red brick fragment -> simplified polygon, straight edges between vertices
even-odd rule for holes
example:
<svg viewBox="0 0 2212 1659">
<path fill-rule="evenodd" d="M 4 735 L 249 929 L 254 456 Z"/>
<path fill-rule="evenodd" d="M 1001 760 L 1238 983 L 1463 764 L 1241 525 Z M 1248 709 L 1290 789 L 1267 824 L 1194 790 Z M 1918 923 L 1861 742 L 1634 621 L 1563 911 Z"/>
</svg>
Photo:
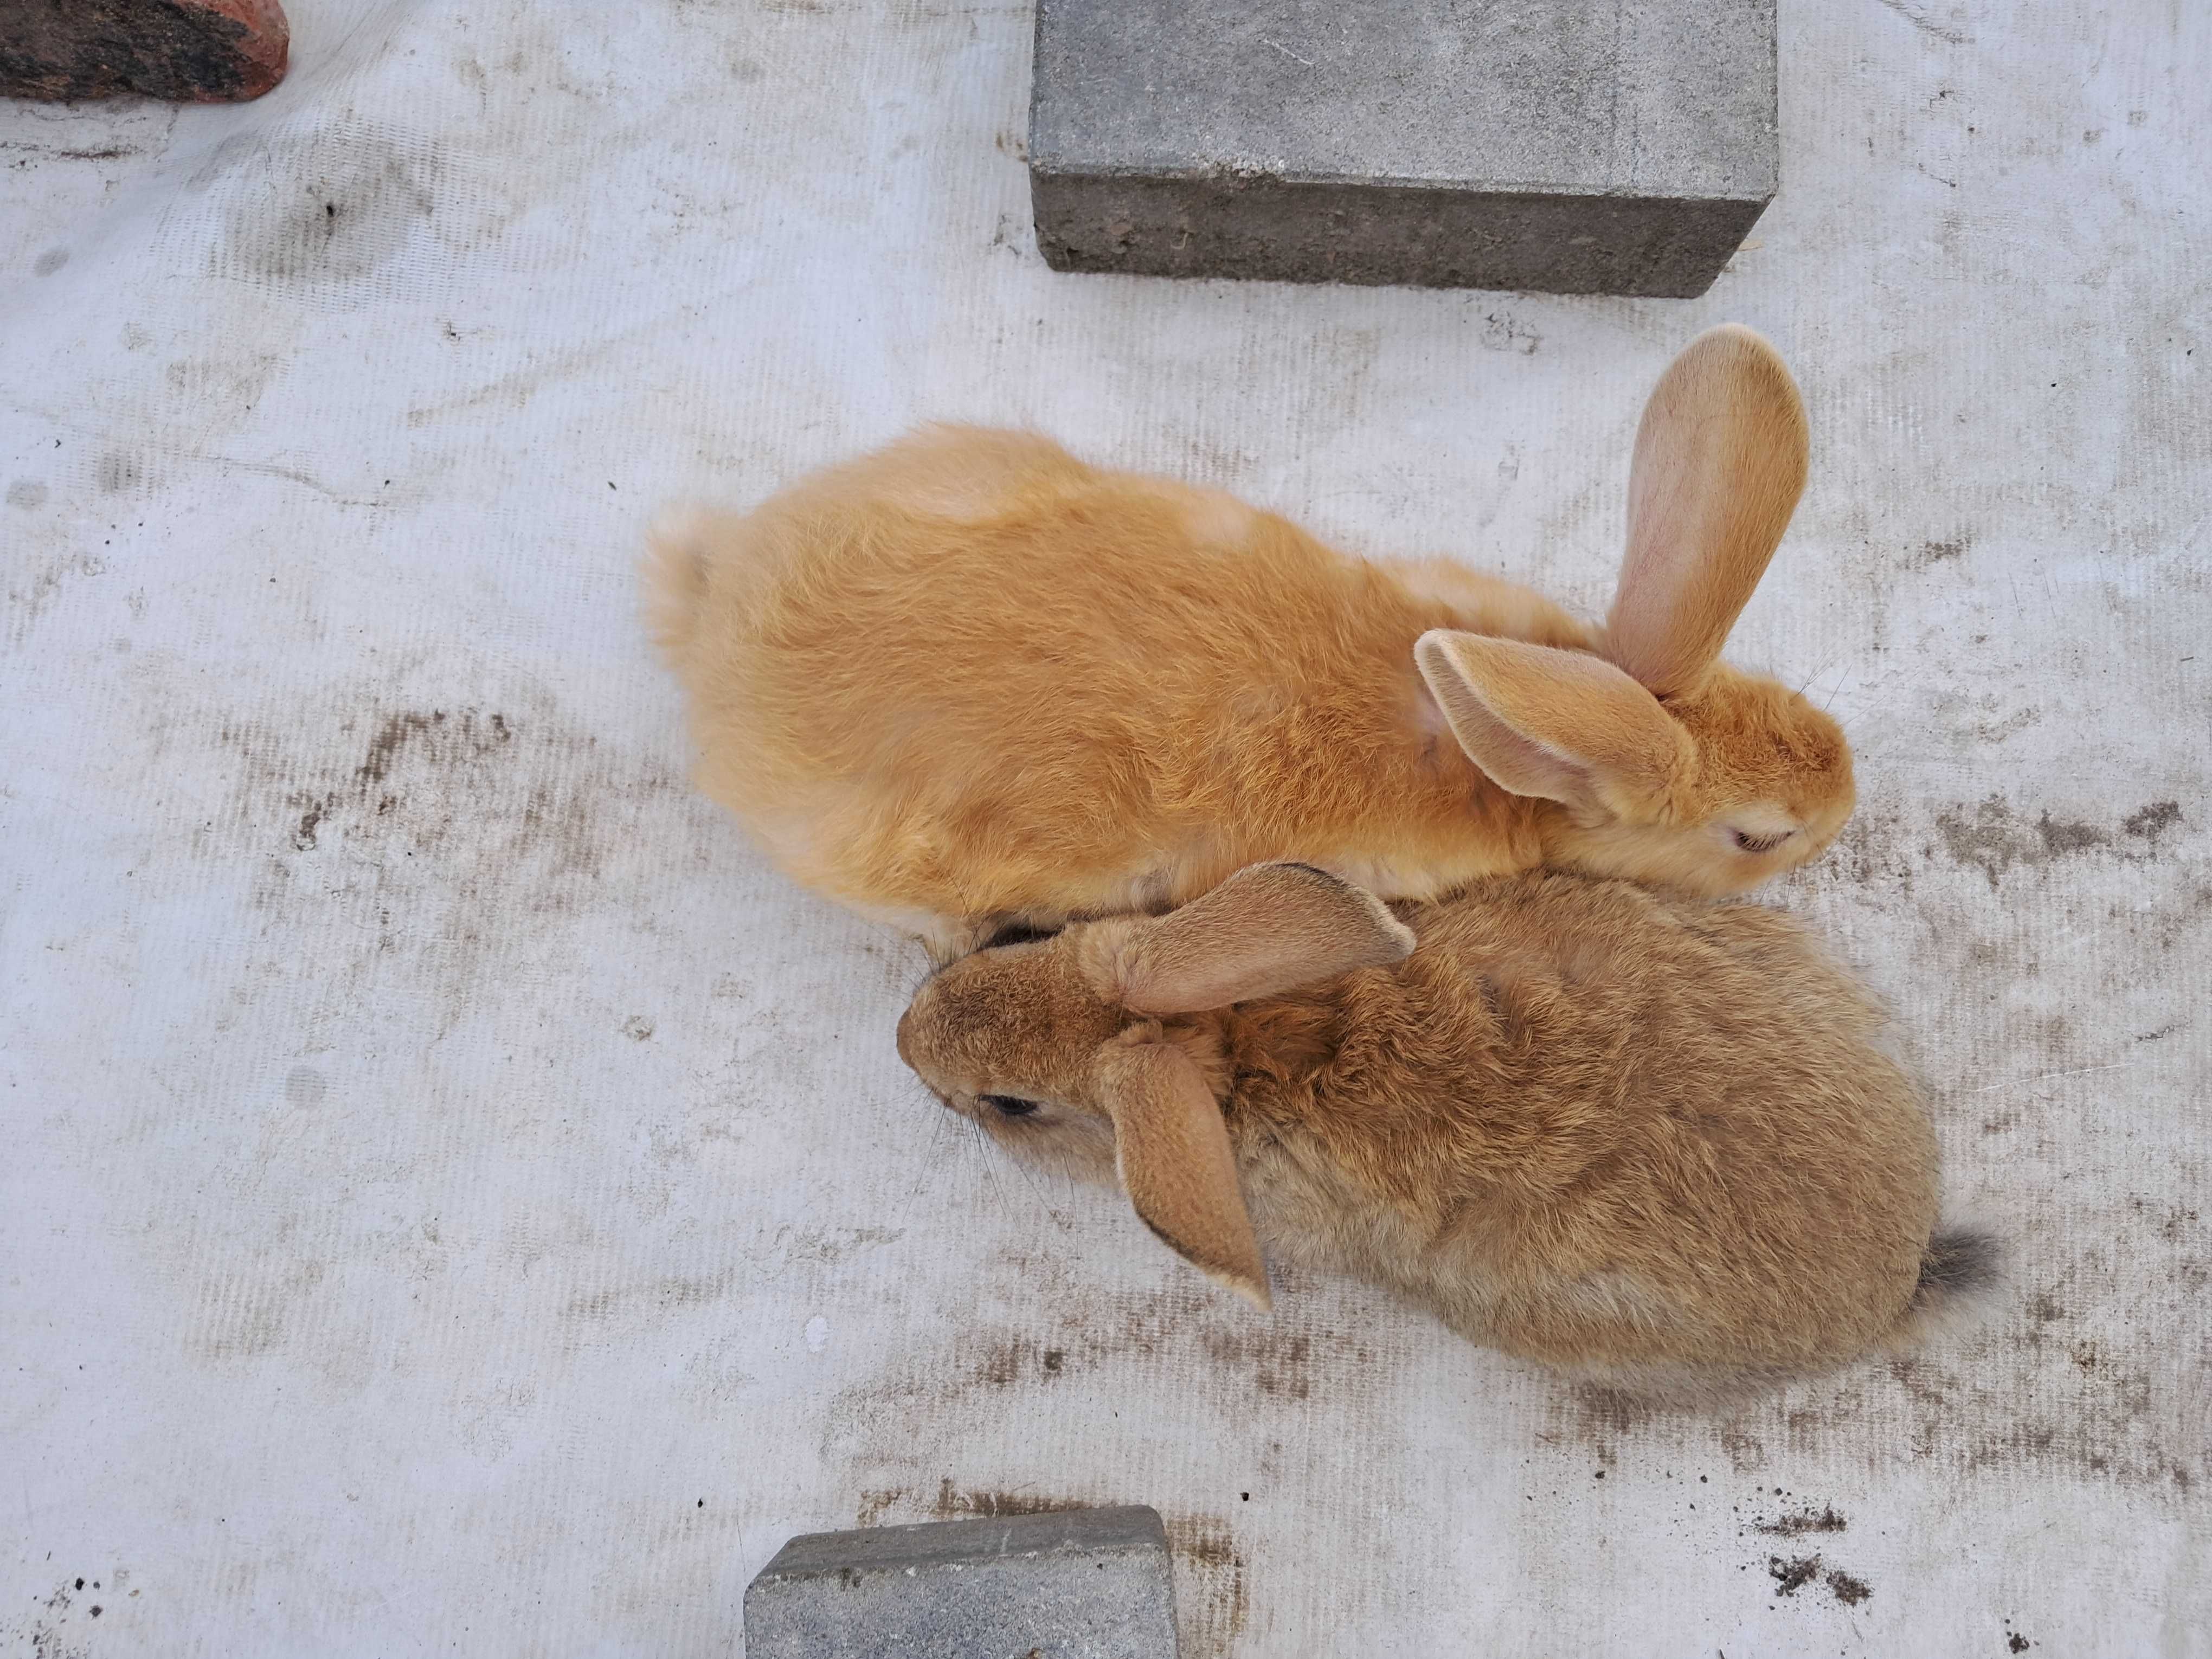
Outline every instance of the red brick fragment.
<svg viewBox="0 0 2212 1659">
<path fill-rule="evenodd" d="M 0 96 L 70 100 L 136 94 L 174 101 L 240 101 L 258 97 L 282 80 L 288 64 L 289 27 L 278 0 L 0 0 Z"/>
</svg>

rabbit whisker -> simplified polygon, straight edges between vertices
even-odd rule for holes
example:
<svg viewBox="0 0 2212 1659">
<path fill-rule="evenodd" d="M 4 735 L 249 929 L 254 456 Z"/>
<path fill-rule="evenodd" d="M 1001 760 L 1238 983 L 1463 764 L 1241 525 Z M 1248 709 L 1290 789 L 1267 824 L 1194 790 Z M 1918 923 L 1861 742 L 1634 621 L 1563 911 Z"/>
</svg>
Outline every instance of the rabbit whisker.
<svg viewBox="0 0 2212 1659">
<path fill-rule="evenodd" d="M 909 1209 L 920 1200 L 935 1168 L 941 1161 L 947 1126 L 944 1121 L 947 1114 L 939 1107 L 930 1114 L 930 1123 L 925 1151 L 907 1200 Z M 928 1106 L 937 1107 L 937 1103 L 927 1097 L 927 1091 L 915 1079 L 915 1092 L 921 1096 Z"/>
</svg>

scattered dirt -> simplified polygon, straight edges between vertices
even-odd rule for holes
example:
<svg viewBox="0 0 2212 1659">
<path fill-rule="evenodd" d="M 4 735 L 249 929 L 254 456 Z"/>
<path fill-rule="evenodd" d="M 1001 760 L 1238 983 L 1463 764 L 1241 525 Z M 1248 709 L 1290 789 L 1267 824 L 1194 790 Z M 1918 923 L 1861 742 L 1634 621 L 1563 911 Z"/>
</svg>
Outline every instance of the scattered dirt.
<svg viewBox="0 0 2212 1659">
<path fill-rule="evenodd" d="M 1856 1607 L 1872 1595 L 1872 1589 L 1863 1581 L 1840 1570 L 1831 1570 L 1826 1576 L 1826 1582 L 1837 1600 L 1846 1607 Z"/>
<path fill-rule="evenodd" d="M 2154 846 L 2162 833 L 2182 821 L 2183 815 L 2178 801 L 2167 800 L 2148 805 L 2123 820 L 2122 830 L 2127 836 L 2149 841 Z"/>
<path fill-rule="evenodd" d="M 1012 1334 L 984 1343 L 965 1368 L 964 1384 L 1003 1389 L 1060 1381 L 1127 1357 L 1152 1358 L 1195 1347 L 1217 1370 L 1266 1395 L 1306 1401 L 1333 1376 L 1371 1364 L 1376 1356 L 1356 1334 L 1331 1328 L 1299 1330 L 1296 1325 L 1242 1326 L 1213 1317 L 1187 1322 L 1178 1316 L 1183 1311 L 1218 1311 L 1203 1292 L 1176 1293 L 1124 1310 L 1116 1317 L 1047 1335 Z"/>
<path fill-rule="evenodd" d="M 1563 1385 L 1554 1393 L 1546 1424 L 1539 1437 L 1549 1444 L 1573 1444 L 1585 1449 L 1600 1462 L 1610 1465 L 1618 1460 L 1620 1447 L 1658 1415 L 1654 1407 L 1639 1400 L 1595 1384 Z"/>
<path fill-rule="evenodd" d="M 1769 1556 L 1766 1569 L 1776 1587 L 1776 1594 L 1784 1597 L 1794 1596 L 1801 1589 L 1817 1581 L 1825 1584 L 1835 1599 L 1844 1607 L 1856 1607 L 1870 1597 L 1874 1591 L 1864 1581 L 1841 1569 L 1825 1566 L 1821 1556 L 1815 1555 L 1789 1558 Z"/>
<path fill-rule="evenodd" d="M 1778 1587 L 1778 1594 L 1785 1596 L 1792 1595 L 1817 1576 L 1821 1567 L 1821 1557 L 1814 1555 L 1790 1559 L 1771 1556 L 1768 1559 L 1767 1571 Z"/>
<path fill-rule="evenodd" d="M 316 963 L 316 981 L 343 999 L 392 970 L 391 957 L 427 958 L 434 1003 L 455 1006 L 486 976 L 511 976 L 514 954 L 547 949 L 554 925 L 613 906 L 660 879 L 638 856 L 641 847 L 672 844 L 667 825 L 645 831 L 652 820 L 711 815 L 672 768 L 605 748 L 546 694 L 520 689 L 502 705 L 384 705 L 370 696 L 343 694 L 282 714 L 230 714 L 214 718 L 206 736 L 224 756 L 210 770 L 233 781 L 230 801 L 191 833 L 193 851 L 211 864 L 247 860 L 254 872 L 251 902 L 271 933 L 311 934 L 333 948 Z"/>
<path fill-rule="evenodd" d="M 2014 868 L 2033 870 L 2067 859 L 2097 854 L 2137 860 L 2156 857 L 2160 837 L 2184 817 L 2178 801 L 2151 802 L 2121 818 L 2116 830 L 2081 820 L 2061 818 L 2044 808 L 2031 822 L 2001 794 L 1991 794 L 1969 811 L 1964 805 L 1937 812 L 1934 823 L 1939 850 L 1956 865 L 1981 869 L 1993 891 Z M 2145 844 L 2142 852 L 2130 852 L 2120 844 L 2130 840 Z"/>
<path fill-rule="evenodd" d="M 1810 1533 L 1835 1533 L 1845 1530 L 1845 1519 L 1831 1505 L 1825 1505 L 1819 1510 L 1806 1510 L 1782 1516 L 1773 1522 L 1757 1525 L 1756 1531 L 1773 1535 L 1794 1537 Z"/>
</svg>

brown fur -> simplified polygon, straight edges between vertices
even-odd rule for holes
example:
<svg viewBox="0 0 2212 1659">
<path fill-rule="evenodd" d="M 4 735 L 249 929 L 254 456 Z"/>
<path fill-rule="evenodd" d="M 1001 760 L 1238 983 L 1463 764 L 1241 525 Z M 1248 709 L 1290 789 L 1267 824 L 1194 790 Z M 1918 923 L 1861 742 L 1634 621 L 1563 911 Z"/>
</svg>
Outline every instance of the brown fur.
<svg viewBox="0 0 2212 1659">
<path fill-rule="evenodd" d="M 1118 988 L 1121 1002 L 1133 1010 L 1158 1015 L 1216 1008 L 1288 990 L 1322 976 L 1400 961 L 1415 947 L 1413 937 L 1376 897 L 1313 866 L 1274 863 L 1240 872 L 1180 910 L 1174 928 L 1100 933 L 1097 942 L 1121 941 L 1120 951 L 1094 969 Z"/>
<path fill-rule="evenodd" d="M 1222 1204 L 1221 1193 L 1235 1190 L 1238 1180 L 1234 1150 L 1203 1074 L 1184 1051 L 1140 1030 L 1133 1041 L 1112 1041 L 1099 1048 L 1091 1068 L 1095 1091 L 1112 1119 L 1117 1175 L 1137 1213 L 1161 1241 L 1215 1279 L 1244 1295 L 1263 1310 L 1271 1306 L 1264 1266 L 1248 1214 L 1242 1206 Z"/>
<path fill-rule="evenodd" d="M 1388 927 L 1344 906 L 1334 941 L 1279 928 L 1263 902 L 1271 888 L 1312 878 L 1274 866 L 1239 875 L 1253 935 L 1231 941 L 1220 902 L 1206 926 L 1215 943 L 1250 954 L 1266 937 L 1283 940 L 1269 974 L 1280 983 L 1309 959 L 1320 980 L 1304 989 L 1162 1020 L 1126 1007 L 1127 983 L 1191 955 L 1172 915 L 1076 925 L 1050 941 L 979 952 L 935 975 L 900 1023 L 899 1052 L 947 1104 L 979 1120 L 1015 1155 L 1114 1180 L 1114 1083 L 1097 1065 L 1103 1049 L 1146 1044 L 1170 1049 L 1209 1085 L 1196 1109 L 1224 1121 L 1242 1182 L 1214 1183 L 1210 1202 L 1278 1253 L 1391 1287 L 1472 1340 L 1631 1389 L 1714 1394 L 1816 1372 L 1918 1340 L 1943 1304 L 1968 1295 L 1988 1273 L 1987 1241 L 1937 1231 L 1937 1146 L 1918 1091 L 1880 1045 L 1884 1018 L 1869 995 L 1780 914 L 1560 874 L 1495 878 L 1444 904 L 1396 907 L 1420 943 L 1399 965 L 1336 972 L 1346 949 L 1390 956 Z M 1012 1118 L 979 1096 L 1038 1103 Z M 1219 1260 L 1200 1264 L 1236 1285 Z M 1180 1214 L 1203 1206 L 1183 1190 Z"/>
<path fill-rule="evenodd" d="M 1287 521 L 1214 491 L 1092 468 L 1033 435 L 939 427 L 802 483 L 745 516 L 695 514 L 658 529 L 647 577 L 653 632 L 688 693 L 702 787 L 744 821 L 787 873 L 855 908 L 921 933 L 942 958 L 970 947 L 996 923 L 1153 909 L 1194 897 L 1251 861 L 1310 859 L 1389 898 L 1431 898 L 1474 878 L 1546 865 L 1735 892 L 1817 855 L 1842 825 L 1853 800 L 1849 757 L 1838 727 L 1795 693 L 1711 658 L 1778 540 L 1803 477 L 1803 419 L 1787 373 L 1755 335 L 1723 328 L 1688 347 L 1648 411 L 1631 486 L 1643 539 L 1632 543 L 1608 630 L 1595 631 L 1534 594 L 1440 562 L 1389 565 L 1344 556 Z M 1498 740 L 1541 748 L 1586 786 L 1551 799 L 1525 768 L 1509 782 L 1486 773 L 1429 689 L 1444 673 L 1453 701 L 1490 697 L 1542 712 L 1546 726 Z M 1635 720 L 1607 717 L 1589 690 L 1610 641 L 1629 641 L 1666 671 L 1665 698 L 1609 669 L 1608 691 L 1642 702 Z M 1414 658 L 1415 641 L 1477 635 L 1526 641 L 1504 686 L 1481 680 L 1494 659 Z"/>
</svg>

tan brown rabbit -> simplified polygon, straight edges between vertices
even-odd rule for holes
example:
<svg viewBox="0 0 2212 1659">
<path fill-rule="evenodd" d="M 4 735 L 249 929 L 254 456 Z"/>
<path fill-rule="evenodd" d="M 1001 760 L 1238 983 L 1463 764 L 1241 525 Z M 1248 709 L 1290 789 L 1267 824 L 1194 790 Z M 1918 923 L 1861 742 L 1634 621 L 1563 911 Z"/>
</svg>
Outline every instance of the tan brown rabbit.
<svg viewBox="0 0 2212 1659">
<path fill-rule="evenodd" d="M 1210 1276 L 1267 1306 L 1261 1244 L 1304 1264 L 1387 1285 L 1471 1340 L 1621 1388 L 1676 1398 L 1726 1395 L 1904 1347 L 1993 1274 L 1994 1247 L 1978 1232 L 1938 1230 L 1937 1146 L 1919 1093 L 1877 1043 L 1884 1021 L 1867 994 L 1777 912 L 1656 893 L 1629 883 L 1543 873 L 1489 879 L 1446 903 L 1396 908 L 1310 866 L 1255 866 L 1171 915 L 1079 923 L 1050 939 L 988 947 L 934 974 L 899 1023 L 899 1054 L 931 1089 L 1018 1158 L 1121 1185 L 1151 1231 Z"/>
<path fill-rule="evenodd" d="M 1693 341 L 1662 378 L 1643 416 L 1631 474 L 1627 551 L 1609 622 L 1595 631 L 1532 593 L 1440 562 L 1386 565 L 1342 556 L 1285 520 L 1214 491 L 1089 467 L 1036 435 L 940 427 L 800 483 L 745 516 L 688 515 L 659 529 L 647 573 L 654 634 L 688 693 L 702 787 L 741 818 L 787 873 L 850 906 L 922 935 L 942 961 L 1002 923 L 1158 908 L 1195 896 L 1245 863 L 1293 856 L 1322 865 L 1390 898 L 1435 896 L 1473 878 L 1547 865 L 1721 893 L 1739 891 L 1816 855 L 1848 817 L 1854 793 L 1840 729 L 1794 691 L 1717 659 L 1795 510 L 1807 465 L 1804 414 L 1787 369 L 1759 336 L 1726 326 Z"/>
</svg>

